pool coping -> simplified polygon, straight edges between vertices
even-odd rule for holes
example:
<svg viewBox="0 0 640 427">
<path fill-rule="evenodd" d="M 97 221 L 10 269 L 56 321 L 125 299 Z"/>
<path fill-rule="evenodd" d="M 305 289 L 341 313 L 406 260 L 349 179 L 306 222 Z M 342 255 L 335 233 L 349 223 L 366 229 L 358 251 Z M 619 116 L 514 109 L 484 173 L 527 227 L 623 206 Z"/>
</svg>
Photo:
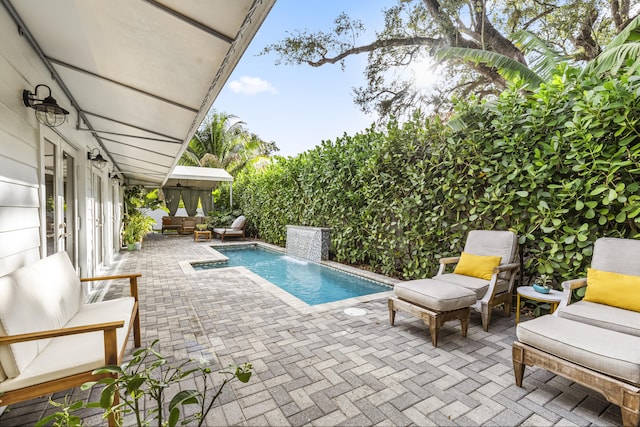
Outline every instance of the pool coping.
<svg viewBox="0 0 640 427">
<path fill-rule="evenodd" d="M 310 313 L 349 307 L 356 305 L 383 298 L 387 298 L 393 294 L 393 290 L 365 295 L 317 305 L 310 305 L 246 268 L 240 266 L 215 269 L 217 271 L 232 271 L 236 272 L 275 296 L 291 307 L 303 313 Z M 214 249 L 218 247 L 249 246 L 256 246 L 277 252 L 285 253 L 285 249 L 278 246 L 258 241 L 246 241 L 221 244 L 212 243 L 205 248 L 212 256 L 205 259 L 197 259 L 182 261 L 178 263 L 183 273 L 189 275 L 199 275 L 210 272 L 212 270 L 194 270 L 192 263 L 219 262 L 225 261 L 229 258 Z M 396 284 L 403 281 L 365 270 L 332 261 L 321 261 L 319 264 L 339 271 L 383 284 L 392 288 Z"/>
</svg>

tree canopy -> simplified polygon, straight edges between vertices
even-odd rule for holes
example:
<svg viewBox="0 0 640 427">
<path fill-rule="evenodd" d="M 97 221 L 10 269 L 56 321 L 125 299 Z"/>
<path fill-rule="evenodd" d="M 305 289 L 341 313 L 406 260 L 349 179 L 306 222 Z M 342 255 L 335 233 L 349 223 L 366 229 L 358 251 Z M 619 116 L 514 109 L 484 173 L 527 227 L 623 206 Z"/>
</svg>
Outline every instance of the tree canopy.
<svg viewBox="0 0 640 427">
<path fill-rule="evenodd" d="M 275 142 L 267 142 L 262 140 L 255 134 L 248 131 L 243 122 L 233 115 L 213 110 L 207 117 L 190 142 L 189 146 L 179 161 L 179 165 L 219 168 L 225 169 L 234 176 L 248 165 L 262 157 L 266 157 L 279 150 Z"/>
<path fill-rule="evenodd" d="M 484 0 L 398 0 L 396 5 L 384 10 L 385 26 L 371 38 L 362 22 L 343 13 L 336 17 L 332 31 L 320 31 L 294 30 L 282 41 L 265 47 L 263 54 L 274 52 L 278 55 L 277 63 L 302 64 L 318 67 L 328 64 L 339 64 L 344 67 L 346 58 L 359 54 L 368 54 L 368 64 L 365 71 L 367 86 L 355 89 L 355 102 L 365 112 L 376 111 L 383 116 L 400 115 L 418 108 L 427 106 L 435 112 L 449 109 L 451 97 L 466 98 L 472 94 L 479 96 L 496 95 L 507 87 L 505 78 L 497 68 L 464 55 L 447 55 L 438 69 L 442 77 L 436 89 L 426 91 L 416 87 L 411 71 L 412 65 L 433 61 L 437 52 L 445 48 L 475 49 L 497 54 L 518 62 L 527 68 L 549 53 L 527 48 L 526 44 L 520 43 L 514 35 L 526 31 L 554 52 L 575 62 L 588 61 L 596 57 L 613 37 L 624 29 L 638 11 L 633 9 L 631 0 L 507 0 L 499 2 L 488 2 Z M 430 70 L 418 71 L 436 73 L 434 64 Z"/>
</svg>

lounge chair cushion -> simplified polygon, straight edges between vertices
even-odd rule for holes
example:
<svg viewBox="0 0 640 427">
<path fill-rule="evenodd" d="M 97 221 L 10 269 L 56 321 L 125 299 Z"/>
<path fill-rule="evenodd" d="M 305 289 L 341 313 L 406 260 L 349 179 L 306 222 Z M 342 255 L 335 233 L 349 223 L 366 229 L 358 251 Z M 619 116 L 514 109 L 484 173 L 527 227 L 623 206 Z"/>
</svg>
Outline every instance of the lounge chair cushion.
<svg viewBox="0 0 640 427">
<path fill-rule="evenodd" d="M 618 378 L 636 385 L 640 385 L 640 337 L 629 335 L 552 315 L 545 315 L 529 321 L 519 323 L 516 330 L 516 334 L 519 341 L 561 358 L 604 374 Z"/>
<path fill-rule="evenodd" d="M 487 280 L 491 279 L 494 268 L 500 265 L 501 257 L 476 255 L 466 252 L 463 251 L 453 273 L 457 274 L 475 277 Z"/>
<path fill-rule="evenodd" d="M 476 300 L 476 296 L 474 292 L 459 286 L 454 286 L 450 284 L 431 279 L 422 279 L 399 283 L 394 286 L 394 293 L 398 298 L 441 312 L 451 311 L 470 306 L 474 304 Z"/>
<path fill-rule="evenodd" d="M 214 227 L 213 232 L 219 235 L 232 236 L 243 236 L 244 234 L 243 230 L 238 230 L 231 228 L 215 228 Z"/>
<path fill-rule="evenodd" d="M 640 312 L 640 276 L 636 276 L 588 268 L 587 271 L 587 286 L 584 300 L 607 305 L 633 311 Z"/>
<path fill-rule="evenodd" d="M 486 256 L 497 256 L 501 258 L 500 265 L 510 264 L 517 249 L 517 238 L 516 234 L 509 231 L 483 230 L 473 230 L 469 232 L 463 251 L 472 254 Z"/>
<path fill-rule="evenodd" d="M 474 292 L 477 299 L 482 299 L 485 295 L 489 286 L 489 280 L 482 279 L 474 277 L 452 273 L 446 273 L 435 277 L 437 281 L 442 281 L 466 288 Z M 496 283 L 496 294 L 507 291 L 509 285 L 508 281 L 499 279 Z"/>
<path fill-rule="evenodd" d="M 613 238 L 598 238 L 594 244 L 593 256 L 590 268 L 594 269 L 636 276 L 640 276 L 640 264 L 637 260 L 637 256 L 630 256 L 630 254 L 636 254 L 640 253 L 640 240 Z"/>
<path fill-rule="evenodd" d="M 234 229 L 235 230 L 240 230 L 244 229 L 246 223 L 246 219 L 245 217 L 241 215 L 234 220 L 230 228 Z"/>
<path fill-rule="evenodd" d="M 582 300 L 569 305 L 558 310 L 556 314 L 560 317 L 579 322 L 617 331 L 623 333 L 640 337 L 640 313 L 633 311 L 625 310 L 602 304 L 590 302 Z"/>
</svg>

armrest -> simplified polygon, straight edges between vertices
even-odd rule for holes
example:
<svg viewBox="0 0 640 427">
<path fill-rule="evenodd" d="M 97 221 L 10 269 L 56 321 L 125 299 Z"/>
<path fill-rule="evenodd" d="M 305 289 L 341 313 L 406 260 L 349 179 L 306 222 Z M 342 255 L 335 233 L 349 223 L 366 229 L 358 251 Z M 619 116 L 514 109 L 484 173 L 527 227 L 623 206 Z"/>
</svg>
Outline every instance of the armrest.
<svg viewBox="0 0 640 427">
<path fill-rule="evenodd" d="M 445 257 L 439 259 L 439 268 L 437 274 L 437 276 L 444 274 L 447 265 L 456 263 L 459 261 L 460 257 Z"/>
<path fill-rule="evenodd" d="M 585 286 L 587 285 L 587 279 L 585 278 L 578 278 L 580 279 L 575 279 L 567 281 L 562 282 L 561 287 L 562 285 L 563 290 L 567 290 L 567 289 L 571 291 Z"/>
<path fill-rule="evenodd" d="M 118 275 L 106 276 L 102 276 L 87 278 L 80 278 L 81 283 L 82 282 L 101 281 L 106 280 L 129 279 L 130 283 L 130 294 L 138 303 L 138 293 L 137 278 L 143 275 L 140 273 L 134 273 L 130 274 Z"/>
<path fill-rule="evenodd" d="M 87 278 L 80 278 L 81 283 L 82 282 L 97 281 L 107 280 L 126 279 L 130 279 L 140 277 L 143 275 L 140 273 L 133 273 L 131 274 L 120 275 L 106 276 L 99 276 Z"/>
<path fill-rule="evenodd" d="M 42 339 L 46 339 L 63 336 L 73 335 L 92 332 L 114 330 L 124 326 L 124 321 L 113 321 L 115 322 L 110 322 L 66 328 L 56 329 L 36 332 L 16 335 L 11 335 L 0 337 L 0 345 L 5 345 Z"/>
<path fill-rule="evenodd" d="M 510 264 L 500 265 L 494 268 L 493 272 L 494 274 L 512 270 L 516 270 L 520 267 L 520 263 L 512 263 Z"/>
<path fill-rule="evenodd" d="M 579 288 L 583 287 L 587 285 L 587 278 L 578 278 L 580 279 L 575 279 L 567 281 L 562 282 L 563 293 L 562 298 L 558 306 L 558 309 L 566 307 L 571 303 L 572 291 Z M 558 311 L 556 309 L 555 315 Z"/>
</svg>

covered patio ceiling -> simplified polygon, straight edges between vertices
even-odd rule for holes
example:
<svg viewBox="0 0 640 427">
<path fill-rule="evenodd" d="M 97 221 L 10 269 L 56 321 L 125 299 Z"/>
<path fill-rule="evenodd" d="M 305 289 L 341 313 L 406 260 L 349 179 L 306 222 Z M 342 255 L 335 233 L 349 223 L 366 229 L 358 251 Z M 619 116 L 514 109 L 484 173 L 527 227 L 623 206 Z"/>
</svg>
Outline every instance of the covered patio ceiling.
<svg viewBox="0 0 640 427">
<path fill-rule="evenodd" d="M 104 156 L 113 162 L 115 168 L 130 184 L 163 185 L 239 60 L 276 0 L 0 0 L 47 67 L 72 104 L 79 118 L 76 128 L 91 133 Z"/>
</svg>

